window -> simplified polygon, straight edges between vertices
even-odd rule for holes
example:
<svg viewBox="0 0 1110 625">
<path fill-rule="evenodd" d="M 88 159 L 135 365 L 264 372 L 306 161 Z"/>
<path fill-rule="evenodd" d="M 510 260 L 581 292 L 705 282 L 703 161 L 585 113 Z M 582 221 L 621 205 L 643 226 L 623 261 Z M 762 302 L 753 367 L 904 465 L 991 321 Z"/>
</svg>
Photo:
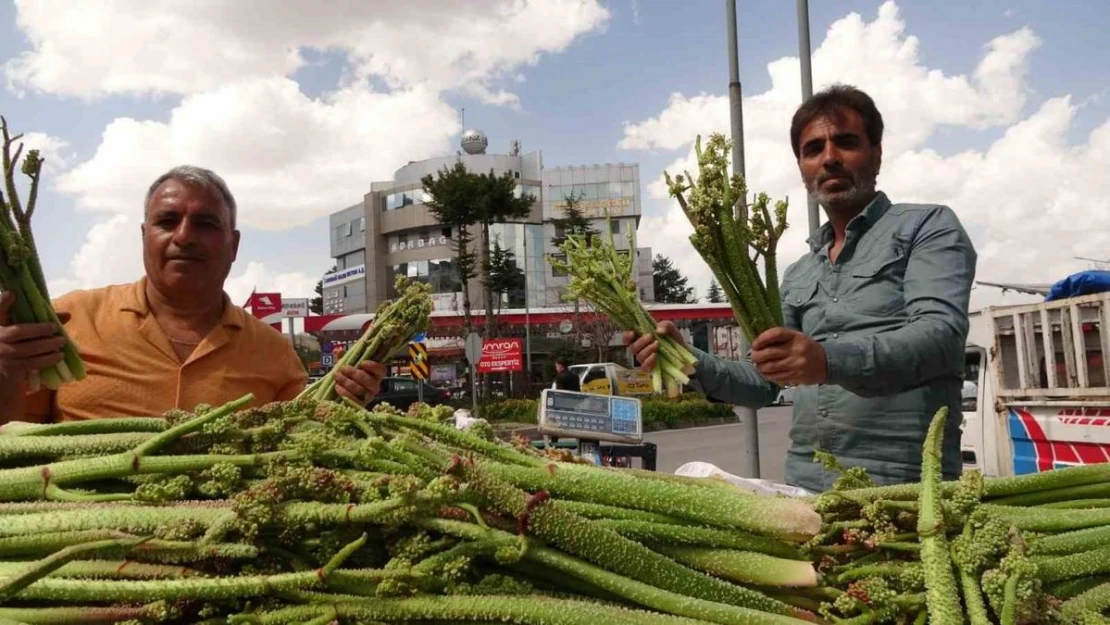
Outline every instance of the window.
<svg viewBox="0 0 1110 625">
<path fill-rule="evenodd" d="M 403 379 L 391 380 L 391 391 L 398 393 L 417 393 L 417 384 L 415 380 Z"/>
<path fill-rule="evenodd" d="M 366 228 L 366 221 L 365 217 L 360 217 L 359 221 L 360 231 L 364 232 Z"/>
<path fill-rule="evenodd" d="M 621 196 L 631 198 L 635 196 L 636 190 L 636 182 L 621 182 Z"/>
<path fill-rule="evenodd" d="M 568 275 L 568 273 L 562 269 L 552 266 L 552 273 L 553 277 L 563 277 Z M 557 254 L 550 256 L 557 261 L 565 263 L 567 258 L 565 254 Z"/>
<path fill-rule="evenodd" d="M 620 234 L 621 230 L 620 226 L 622 221 L 615 219 L 611 221 L 611 228 L 613 234 Z"/>
<path fill-rule="evenodd" d="M 352 222 L 348 222 L 340 226 L 344 237 L 348 237 L 352 235 L 353 229 L 352 231 L 353 224 Z"/>
</svg>

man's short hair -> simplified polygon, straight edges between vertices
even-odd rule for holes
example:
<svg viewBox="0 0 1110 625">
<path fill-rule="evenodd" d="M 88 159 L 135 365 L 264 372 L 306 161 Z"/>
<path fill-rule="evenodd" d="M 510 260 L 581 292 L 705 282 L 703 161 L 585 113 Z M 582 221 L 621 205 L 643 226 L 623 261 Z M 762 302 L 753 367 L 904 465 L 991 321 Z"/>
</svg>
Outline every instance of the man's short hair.
<svg viewBox="0 0 1110 625">
<path fill-rule="evenodd" d="M 565 357 L 560 357 L 556 359 L 556 364 L 560 365 L 565 368 L 569 366 L 569 362 L 567 358 Z"/>
<path fill-rule="evenodd" d="M 149 187 L 144 203 L 144 216 L 149 209 L 150 202 L 157 189 L 168 180 L 176 180 L 181 183 L 200 187 L 221 197 L 228 211 L 232 231 L 236 228 L 237 214 L 237 207 L 234 197 L 224 180 L 217 174 L 209 169 L 188 165 L 180 165 L 159 176 Z"/>
<path fill-rule="evenodd" d="M 867 136 L 873 147 L 881 145 L 884 126 L 882 117 L 873 100 L 868 94 L 853 86 L 840 84 L 835 84 L 810 97 L 795 111 L 790 130 L 790 137 L 795 157 L 800 158 L 800 140 L 802 132 L 810 122 L 818 118 L 833 114 L 846 108 L 856 111 L 862 119 Z"/>
</svg>

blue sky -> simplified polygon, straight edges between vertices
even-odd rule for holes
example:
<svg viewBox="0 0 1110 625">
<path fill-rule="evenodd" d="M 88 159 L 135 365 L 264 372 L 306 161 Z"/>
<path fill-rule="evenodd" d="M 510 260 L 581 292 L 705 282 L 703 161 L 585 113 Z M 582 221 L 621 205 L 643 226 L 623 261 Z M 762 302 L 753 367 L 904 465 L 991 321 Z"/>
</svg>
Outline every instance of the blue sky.
<svg viewBox="0 0 1110 625">
<path fill-rule="evenodd" d="M 340 32 L 348 22 L 404 33 L 431 19 L 400 8 L 366 16 L 338 16 L 303 37 L 305 65 L 287 73 L 307 101 L 329 98 L 352 77 L 351 48 L 381 56 L 391 69 L 365 68 L 354 84 L 372 85 L 383 98 L 412 85 L 434 84 L 412 116 L 364 120 L 365 149 L 338 130 L 336 155 L 352 173 L 338 185 L 312 174 L 321 163 L 298 164 L 298 142 L 261 143 L 255 156 L 227 157 L 229 164 L 256 157 L 274 166 L 225 170 L 234 188 L 243 179 L 251 218 L 243 227 L 243 247 L 233 277 L 254 260 L 259 288 L 304 288 L 330 266 L 326 213 L 357 202 L 372 181 L 406 162 L 442 153 L 455 145 L 460 127 L 449 117 L 465 106 L 465 125 L 487 131 L 491 151 L 504 151 L 512 139 L 521 139 L 525 150 L 542 149 L 546 166 L 619 161 L 640 163 L 646 212 L 655 227 L 673 224 L 673 206 L 648 187 L 662 172 L 688 158 L 689 143 L 669 149 L 665 131 L 652 132 L 644 123 L 667 113 L 671 94 L 714 96 L 703 121 L 687 115 L 678 131 L 689 137 L 727 124 L 724 1 L 708 0 L 689 2 L 612 0 L 598 4 L 609 13 L 602 19 L 539 20 L 540 28 L 558 31 L 557 41 L 528 50 L 527 27 L 499 27 L 488 2 L 467 4 L 468 20 L 490 20 L 492 34 L 452 43 L 460 57 L 476 49 L 494 58 L 490 67 L 469 67 L 467 77 L 444 76 L 437 57 L 405 57 L 401 44 L 375 49 L 375 37 L 361 36 L 358 44 L 311 50 L 320 40 L 347 41 Z M 165 59 L 127 61 L 129 71 L 118 69 L 128 50 L 110 51 L 109 47 L 151 27 L 104 14 L 111 9 L 94 4 L 80 10 L 93 13 L 60 20 L 18 3 L 0 6 L 0 54 L 8 60 L 43 50 L 32 41 L 84 40 L 69 57 L 43 60 L 35 77 L 8 74 L 8 87 L 0 95 L 0 110 L 17 131 L 43 133 L 64 142 L 68 193 L 51 188 L 66 174 L 52 171 L 40 202 L 37 230 L 48 278 L 62 289 L 136 278 L 134 263 L 96 263 L 102 250 L 140 244 L 135 223 L 131 243 L 112 232 L 90 246 L 76 268 L 72 262 L 94 227 L 119 213 L 135 214 L 151 172 L 182 159 L 250 152 L 226 125 L 200 126 L 192 137 L 186 121 L 170 122 L 184 98 L 199 98 L 246 81 L 281 76 L 265 58 L 241 69 L 223 67 L 221 56 L 204 57 L 206 47 L 225 48 L 241 34 L 278 58 L 283 49 L 250 29 L 218 39 L 166 43 Z M 1018 245 L 1033 234 L 1008 231 L 980 201 L 1018 193 L 1014 188 L 983 194 L 972 187 L 977 166 L 956 157 L 969 151 L 985 155 L 1010 129 L 1036 113 L 1047 101 L 1067 95 L 1077 107 L 1060 133 L 1062 159 L 1070 147 L 1085 145 L 1091 132 L 1110 120 L 1110 66 L 1104 34 L 1110 31 L 1110 12 L 1096 3 L 1003 0 L 906 2 L 896 3 L 903 34 L 918 39 L 916 66 L 951 77 L 974 74 L 992 39 L 1029 27 L 1040 44 L 1021 55 L 1018 86 L 1004 92 L 1015 104 L 991 113 L 995 120 L 978 129 L 973 123 L 939 121 L 924 128 L 925 140 L 906 147 L 908 156 L 932 151 L 937 164 L 958 168 L 951 190 L 944 179 L 935 180 L 937 201 L 963 200 L 977 247 L 986 254 L 979 277 L 1021 278 L 994 248 Z M 774 90 L 767 64 L 798 54 L 794 3 L 777 0 L 739 1 L 741 78 L 747 98 Z M 856 11 L 864 23 L 876 22 L 882 1 L 811 2 L 812 45 L 820 48 L 833 24 Z M 757 144 L 749 158 L 783 161 L 756 165 L 770 190 L 800 198 L 781 153 L 761 151 Z M 105 139 L 105 128 L 121 117 L 177 130 L 132 144 Z M 166 28 L 183 29 L 251 22 L 264 16 L 198 15 L 165 15 Z M 747 132 L 787 146 L 787 127 L 776 127 L 757 111 L 749 117 Z M 661 241 L 658 249 L 676 256 L 700 288 L 708 275 L 679 243 Z M 195 55 L 198 69 L 154 96 L 144 87 L 190 63 Z M 915 191 L 914 173 L 893 164 L 892 188 Z M 1060 258 L 1031 257 L 1026 268 L 1050 266 L 1057 272 L 1079 268 Z M 237 101 L 263 121 L 271 111 L 268 100 L 242 97 Z M 838 72 L 863 71 L 875 60 L 840 55 Z M 644 128 L 644 149 L 624 149 L 627 125 Z M 514 93 L 517 106 L 491 103 L 490 89 Z M 1099 238 L 1072 250 L 1090 255 L 1106 248 Z M 108 19 L 112 32 L 80 32 L 98 19 Z M 299 43 L 295 25 L 273 41 Z M 105 205 L 97 212 L 77 208 L 80 199 Z M 277 116 L 263 128 L 280 133 L 283 118 Z M 1084 167 L 1106 164 L 1093 154 L 1081 162 Z M 566 5 L 594 5 L 593 0 L 564 0 Z M 195 75 L 217 74 L 210 86 Z M 134 148 L 123 156 L 98 153 L 125 149 Z M 1051 166 L 1066 171 L 1072 163 L 1063 160 Z M 1064 196 L 1036 199 L 1040 206 Z M 991 107 L 981 96 L 973 106 Z M 536 64 L 518 62 L 535 54 Z"/>
</svg>

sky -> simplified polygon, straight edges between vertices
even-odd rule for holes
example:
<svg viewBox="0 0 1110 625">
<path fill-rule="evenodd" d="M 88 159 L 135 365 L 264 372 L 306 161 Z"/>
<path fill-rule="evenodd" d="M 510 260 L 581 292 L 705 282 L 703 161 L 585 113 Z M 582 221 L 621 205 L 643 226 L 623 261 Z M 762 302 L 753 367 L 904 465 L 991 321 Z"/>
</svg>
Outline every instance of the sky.
<svg viewBox="0 0 1110 625">
<path fill-rule="evenodd" d="M 226 178 L 239 203 L 240 253 L 225 288 L 238 304 L 254 289 L 305 298 L 329 267 L 327 214 L 359 202 L 374 180 L 386 180 L 406 162 L 452 154 L 464 128 L 480 128 L 489 136 L 490 152 L 506 152 L 513 139 L 526 151 L 542 150 L 545 166 L 621 162 L 640 164 L 644 214 L 638 241 L 671 258 L 703 297 L 711 273 L 687 242 L 691 227 L 663 186 L 663 173 L 691 169 L 694 137 L 729 130 L 725 3 L 718 0 L 445 0 L 309 1 L 218 0 L 73 3 L 63 0 L 20 0 L 0 6 L 0 47 L 5 83 L 0 92 L 0 110 L 13 130 L 47 157 L 34 227 L 52 295 L 135 280 L 142 275 L 139 223 L 146 186 L 165 170 L 186 163 L 212 168 Z M 894 201 L 946 204 L 956 211 L 978 251 L 977 279 L 998 282 L 1051 282 L 1095 265 L 1075 256 L 1110 260 L 1110 61 L 1104 33 L 1110 31 L 1110 10 L 1079 0 L 933 0 L 929 2 L 844 0 L 810 3 L 814 88 L 847 81 L 873 95 L 886 121 L 880 186 Z M 806 197 L 788 139 L 789 118 L 801 100 L 795 6 L 781 0 L 737 2 L 748 188 L 790 201 L 789 228 L 777 255 L 783 268 L 806 252 Z M 1029 300 L 977 285 L 971 307 Z"/>
</svg>

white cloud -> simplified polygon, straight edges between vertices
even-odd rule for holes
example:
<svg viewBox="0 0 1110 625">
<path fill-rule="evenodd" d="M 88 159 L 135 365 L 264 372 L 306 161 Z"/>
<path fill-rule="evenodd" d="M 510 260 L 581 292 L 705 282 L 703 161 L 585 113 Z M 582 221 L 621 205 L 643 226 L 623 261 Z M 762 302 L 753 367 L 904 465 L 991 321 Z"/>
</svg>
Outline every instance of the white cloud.
<svg viewBox="0 0 1110 625">
<path fill-rule="evenodd" d="M 225 177 L 237 198 L 241 225 L 272 230 L 293 228 L 359 201 L 373 180 L 388 179 L 404 162 L 452 153 L 450 138 L 461 130 L 457 112 L 442 96 L 453 90 L 496 105 L 519 106 L 518 96 L 506 89 L 523 80 L 522 68 L 536 64 L 542 55 L 561 52 L 584 33 L 605 28 L 610 13 L 596 0 L 481 0 L 465 3 L 443 0 L 425 2 L 340 0 L 322 5 L 304 0 L 275 4 L 258 0 L 177 2 L 124 0 L 75 6 L 63 1 L 16 1 L 18 25 L 31 47 L 5 65 L 10 88 L 90 99 L 111 96 L 178 97 L 165 119 L 116 118 L 105 127 L 95 153 L 85 161 L 56 159 L 68 169 L 48 182 L 55 190 L 74 197 L 78 209 L 108 214 L 88 235 L 66 276 L 53 282 L 60 291 L 134 279 L 134 265 L 113 261 L 97 265 L 96 259 L 120 248 L 138 253 L 139 243 L 121 230 L 139 222 L 146 186 L 161 172 L 184 162 L 212 168 Z M 343 71 L 334 90 L 316 98 L 307 96 L 293 77 L 309 51 L 338 55 Z M 298 287 L 307 277 L 275 273 L 244 258 L 245 273 L 228 281 L 236 289 L 240 278 Z M 103 45 L 104 32 L 112 32 L 112 46 Z"/>
<path fill-rule="evenodd" d="M 855 13 L 833 23 L 813 58 L 815 90 L 835 82 L 854 84 L 871 94 L 883 114 L 886 127 L 880 187 L 896 201 L 946 203 L 958 212 L 979 251 L 978 279 L 1002 282 L 1051 282 L 1083 267 L 1072 255 L 1099 256 L 1110 241 L 1110 184 L 1104 173 L 1110 165 L 1110 119 L 1076 147 L 1066 142 L 1077 106 L 1066 97 L 1047 100 L 1031 113 L 1026 113 L 1028 59 L 1041 42 L 1028 27 L 995 38 L 984 47 L 984 55 L 971 75 L 946 75 L 941 69 L 926 67 L 919 58 L 920 41 L 907 33 L 894 2 L 885 2 L 870 23 Z M 805 252 L 808 226 L 806 197 L 789 142 L 789 120 L 801 100 L 797 58 L 783 58 L 768 64 L 773 86 L 767 91 L 744 99 L 746 169 L 752 190 L 791 200 L 788 231 L 781 244 L 779 255 L 782 268 Z M 691 145 L 695 135 L 729 131 L 728 96 L 673 94 L 660 115 L 626 126 L 620 148 L 684 150 L 667 169 L 670 173 L 695 169 Z M 644 219 L 642 242 L 673 258 L 703 296 L 711 273 L 688 243 L 689 228 L 679 208 L 668 198 L 661 174 L 646 185 L 656 209 Z M 1005 135 L 983 148 L 949 155 L 940 154 L 928 144 L 942 130 L 961 132 L 1003 127 Z M 973 307 L 1001 301 L 998 290 L 980 286 L 973 292 Z M 1049 242 L 1056 236 L 1066 243 Z"/>
<path fill-rule="evenodd" d="M 139 279 L 144 273 L 141 245 L 140 220 L 128 215 L 116 215 L 93 226 L 88 233 L 85 241 L 72 260 L 70 266 L 71 273 L 69 277 L 48 281 L 48 288 L 52 297 L 57 298 L 72 290 L 84 289 L 128 282 Z"/>
<path fill-rule="evenodd" d="M 435 90 L 461 89 L 489 101 L 515 105 L 516 96 L 495 88 L 492 83 L 512 76 L 517 66 L 535 63 L 541 54 L 562 52 L 580 34 L 605 26 L 611 14 L 596 0 L 479 0 L 462 3 L 452 0 L 375 0 L 336 0 L 325 3 L 297 0 L 278 3 L 256 0 L 176 2 L 128 0 L 74 5 L 66 0 L 17 0 L 17 22 L 33 47 L 6 65 L 10 85 L 66 95 L 97 97 L 109 94 L 183 94 L 207 91 L 241 79 L 288 75 L 304 65 L 304 50 L 341 51 L 356 63 L 351 77 L 380 76 L 394 89 L 425 85 Z M 104 33 L 111 33 L 112 46 L 104 46 Z"/>
<path fill-rule="evenodd" d="M 58 179 L 57 189 L 76 196 L 78 209 L 140 215 L 145 188 L 161 173 L 178 164 L 188 163 L 212 168 L 226 179 L 239 205 L 239 223 L 263 229 L 283 229 L 298 226 L 360 200 L 372 180 L 388 179 L 403 161 L 449 152 L 449 137 L 460 129 L 455 111 L 432 92 L 422 88 L 386 94 L 352 86 L 320 99 L 307 98 L 293 81 L 279 76 L 240 82 L 216 90 L 186 97 L 164 123 L 120 118 L 107 125 L 95 155 Z"/>
</svg>

